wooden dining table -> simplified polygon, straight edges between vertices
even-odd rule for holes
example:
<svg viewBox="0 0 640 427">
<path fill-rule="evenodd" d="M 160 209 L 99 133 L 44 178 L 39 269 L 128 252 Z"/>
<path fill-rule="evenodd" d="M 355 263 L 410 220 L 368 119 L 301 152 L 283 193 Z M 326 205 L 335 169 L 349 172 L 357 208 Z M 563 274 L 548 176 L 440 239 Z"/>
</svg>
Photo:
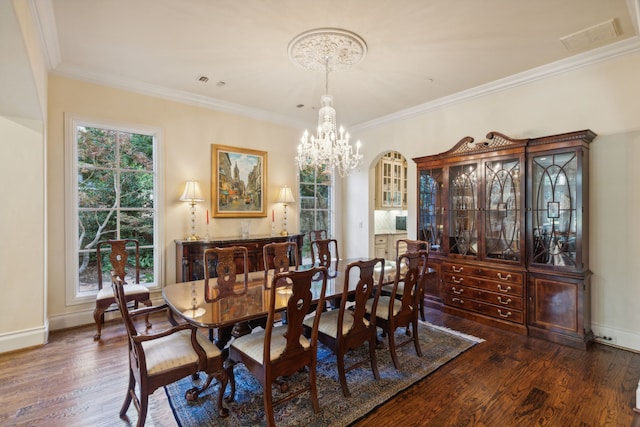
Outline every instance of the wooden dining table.
<svg viewBox="0 0 640 427">
<path fill-rule="evenodd" d="M 265 276 L 265 271 L 248 272 L 248 285 L 245 293 L 244 288 L 244 273 L 236 275 L 237 284 L 234 288 L 237 293 L 232 295 L 226 295 L 218 299 L 215 298 L 216 278 L 210 278 L 208 288 L 211 294 L 205 297 L 205 280 L 175 283 L 165 286 L 163 290 L 163 297 L 175 317 L 198 327 L 209 329 L 213 341 L 213 330 L 218 330 L 218 338 L 214 341 L 222 349 L 232 336 L 240 336 L 250 333 L 252 326 L 266 320 L 268 314 L 271 291 L 265 284 L 270 285 L 273 275 Z M 324 300 L 330 300 L 342 296 L 346 269 L 351 262 L 363 260 L 367 258 L 353 258 L 334 261 L 328 269 L 328 277 Z M 276 291 L 275 311 L 284 311 L 288 298 L 287 287 Z M 311 290 L 314 302 L 320 300 L 321 282 L 312 282 Z M 354 291 L 359 277 L 354 277 L 349 280 L 350 291 Z M 308 269 L 312 265 L 303 265 L 298 269 Z M 352 274 L 358 274 L 357 270 L 352 270 Z"/>
</svg>

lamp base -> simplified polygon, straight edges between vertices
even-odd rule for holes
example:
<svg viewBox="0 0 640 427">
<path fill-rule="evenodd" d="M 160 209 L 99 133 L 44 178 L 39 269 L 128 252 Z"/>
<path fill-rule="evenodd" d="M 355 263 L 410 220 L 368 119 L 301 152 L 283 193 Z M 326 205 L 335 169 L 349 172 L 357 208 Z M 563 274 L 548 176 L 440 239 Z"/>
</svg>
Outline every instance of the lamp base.
<svg viewBox="0 0 640 427">
<path fill-rule="evenodd" d="M 280 234 L 282 236 L 288 236 L 289 234 L 287 230 L 282 230 Z"/>
</svg>

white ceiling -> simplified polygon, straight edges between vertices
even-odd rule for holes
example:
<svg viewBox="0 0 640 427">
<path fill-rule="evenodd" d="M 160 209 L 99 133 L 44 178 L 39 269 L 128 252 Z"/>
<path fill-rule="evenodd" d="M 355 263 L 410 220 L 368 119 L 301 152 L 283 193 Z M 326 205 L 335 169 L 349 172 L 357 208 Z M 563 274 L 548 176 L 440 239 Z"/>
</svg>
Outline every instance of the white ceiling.
<svg viewBox="0 0 640 427">
<path fill-rule="evenodd" d="M 356 33 L 367 42 L 368 51 L 364 60 L 353 69 L 329 74 L 329 91 L 334 97 L 338 122 L 347 126 L 364 126 L 436 104 L 441 100 L 506 81 L 522 81 L 542 71 L 619 49 L 621 45 L 638 47 L 638 0 L 324 0 L 45 0 L 49 7 L 36 4 L 52 70 L 56 74 L 188 102 L 283 123 L 315 127 L 317 106 L 324 89 L 324 73 L 303 70 L 288 58 L 287 46 L 294 37 L 307 30 L 323 27 L 342 28 Z M 619 35 L 609 38 L 596 34 L 591 44 L 572 50 L 566 49 L 560 38 L 584 30 L 612 19 Z M 209 78 L 208 84 L 197 81 L 201 74 Z"/>
</svg>

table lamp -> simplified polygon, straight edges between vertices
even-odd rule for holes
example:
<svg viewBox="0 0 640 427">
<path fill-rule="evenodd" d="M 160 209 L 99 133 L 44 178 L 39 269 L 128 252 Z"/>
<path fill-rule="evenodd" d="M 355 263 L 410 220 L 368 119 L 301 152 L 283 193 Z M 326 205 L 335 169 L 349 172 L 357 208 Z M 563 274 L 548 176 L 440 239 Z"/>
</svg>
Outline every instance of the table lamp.
<svg viewBox="0 0 640 427">
<path fill-rule="evenodd" d="M 180 201 L 188 202 L 191 206 L 190 213 L 191 211 L 191 234 L 185 239 L 192 241 L 200 239 L 196 234 L 195 229 L 196 218 L 195 214 L 196 208 L 196 203 L 204 201 L 198 182 L 194 179 L 190 179 L 192 180 L 186 182 L 185 190 L 180 198 Z"/>
<path fill-rule="evenodd" d="M 287 225 L 287 208 L 288 204 L 295 202 L 290 188 L 286 185 L 280 189 L 279 197 L 278 195 L 277 203 L 281 203 L 284 205 L 283 220 L 283 229 L 280 234 L 283 236 L 288 236 Z"/>
</svg>

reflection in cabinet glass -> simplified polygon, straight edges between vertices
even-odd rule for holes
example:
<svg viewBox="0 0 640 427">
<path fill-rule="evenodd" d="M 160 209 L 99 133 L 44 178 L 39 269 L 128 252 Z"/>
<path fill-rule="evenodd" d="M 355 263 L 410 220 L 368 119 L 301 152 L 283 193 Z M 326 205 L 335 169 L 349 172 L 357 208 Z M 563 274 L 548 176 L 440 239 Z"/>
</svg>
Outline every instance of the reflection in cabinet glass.
<svg viewBox="0 0 640 427">
<path fill-rule="evenodd" d="M 450 181 L 449 185 L 451 200 L 450 202 L 451 212 L 450 222 L 451 226 L 449 253 L 456 254 L 473 256 L 477 255 L 478 233 L 476 220 L 478 207 L 477 200 L 477 163 L 457 166 L 451 166 L 449 173 Z"/>
<path fill-rule="evenodd" d="M 443 168 L 437 168 L 435 169 L 426 169 L 420 170 L 418 175 L 419 179 L 418 204 L 419 202 L 418 215 L 418 232 L 419 240 L 429 241 L 430 245 L 430 252 L 443 252 L 443 242 L 444 214 L 445 210 L 443 196 Z"/>
<path fill-rule="evenodd" d="M 577 153 L 573 151 L 568 153 L 558 153 L 534 157 L 532 161 L 533 189 L 533 196 L 532 201 L 534 246 L 532 263 L 576 267 L 576 244 L 578 211 L 576 199 L 578 195 L 576 179 L 577 173 Z"/>
<path fill-rule="evenodd" d="M 521 187 L 520 176 L 520 158 L 508 159 L 485 162 L 485 201 L 486 205 L 484 209 L 485 221 L 485 258 L 506 259 L 516 261 L 520 261 L 520 216 L 522 212 L 520 208 L 522 201 L 520 191 Z"/>
</svg>

